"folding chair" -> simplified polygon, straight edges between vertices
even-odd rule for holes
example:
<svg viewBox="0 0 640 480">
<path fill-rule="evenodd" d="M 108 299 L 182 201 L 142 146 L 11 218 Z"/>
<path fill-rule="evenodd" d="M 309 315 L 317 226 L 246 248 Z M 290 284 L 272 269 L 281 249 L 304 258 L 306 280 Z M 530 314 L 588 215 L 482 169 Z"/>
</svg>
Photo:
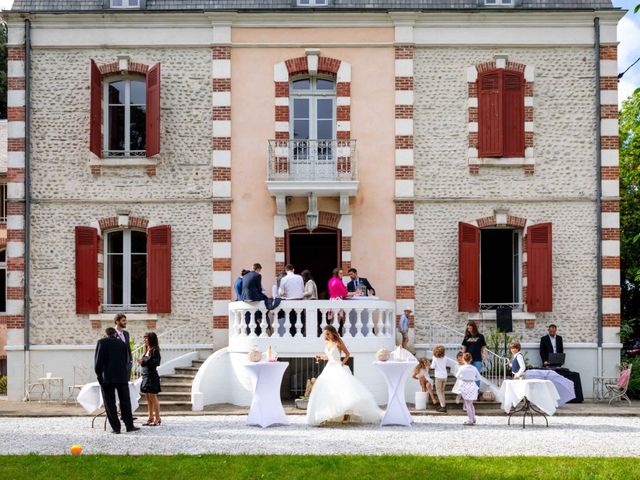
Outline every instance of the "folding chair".
<svg viewBox="0 0 640 480">
<path fill-rule="evenodd" d="M 41 402 L 46 390 L 44 382 L 40 380 L 45 376 L 44 369 L 44 364 L 32 364 L 30 368 L 29 377 L 27 387 L 25 401 L 31 401 L 31 397 L 35 390 L 40 390 L 40 396 L 39 400 Z"/>
<path fill-rule="evenodd" d="M 604 385 L 607 390 L 607 395 L 610 396 L 609 405 L 615 400 L 620 400 L 624 399 L 628 401 L 629 405 L 631 405 L 631 401 L 627 395 L 627 391 L 631 375 L 632 364 L 629 367 L 621 372 L 616 382 L 617 383 L 609 383 Z"/>
<path fill-rule="evenodd" d="M 77 396 L 73 396 L 76 389 L 79 393 L 83 386 L 88 373 L 88 367 L 84 366 L 73 366 L 73 381 L 71 385 L 67 385 L 68 394 L 64 401 L 66 405 L 70 400 L 74 400 L 76 405 L 78 405 Z"/>
</svg>

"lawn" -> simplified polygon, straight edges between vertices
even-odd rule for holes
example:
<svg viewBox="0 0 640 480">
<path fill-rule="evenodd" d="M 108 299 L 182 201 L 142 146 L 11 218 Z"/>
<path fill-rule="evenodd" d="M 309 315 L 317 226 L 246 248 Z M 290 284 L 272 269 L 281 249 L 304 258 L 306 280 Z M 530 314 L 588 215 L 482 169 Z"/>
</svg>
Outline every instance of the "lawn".
<svg viewBox="0 0 640 480">
<path fill-rule="evenodd" d="M 229 455 L 167 456 L 118 456 L 90 455 L 77 457 L 67 456 L 29 456 L 0 456 L 0 478 L 4 480 L 15 479 L 97 479 L 142 478 L 155 480 L 212 478 L 219 479 L 303 479 L 307 480 L 352 479 L 461 479 L 563 479 L 627 479 L 640 478 L 640 458 L 502 457 L 434 457 L 406 456 L 233 456 Z"/>
</svg>

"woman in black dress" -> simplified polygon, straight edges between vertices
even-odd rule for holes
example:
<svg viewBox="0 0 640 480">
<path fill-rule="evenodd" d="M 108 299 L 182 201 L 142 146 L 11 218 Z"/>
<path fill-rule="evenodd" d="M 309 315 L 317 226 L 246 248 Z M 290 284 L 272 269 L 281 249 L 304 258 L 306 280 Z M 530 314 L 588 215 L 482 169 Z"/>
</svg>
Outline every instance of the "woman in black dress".
<svg viewBox="0 0 640 480">
<path fill-rule="evenodd" d="M 160 378 L 156 369 L 160 364 L 161 358 L 157 335 L 153 332 L 149 332 L 144 335 L 144 341 L 145 351 L 142 357 L 136 360 L 142 367 L 142 381 L 140 391 L 145 394 L 148 408 L 148 419 L 144 426 L 157 426 L 161 424 L 159 403 L 157 394 L 161 391 L 160 382 Z"/>
</svg>

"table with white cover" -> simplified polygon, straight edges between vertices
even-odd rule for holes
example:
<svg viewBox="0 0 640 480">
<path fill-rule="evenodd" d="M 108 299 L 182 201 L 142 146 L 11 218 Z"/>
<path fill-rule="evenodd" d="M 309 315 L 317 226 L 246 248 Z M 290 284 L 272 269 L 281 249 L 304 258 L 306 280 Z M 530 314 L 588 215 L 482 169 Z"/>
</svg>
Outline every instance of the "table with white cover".
<svg viewBox="0 0 640 480">
<path fill-rule="evenodd" d="M 541 415 L 545 418 L 546 423 L 548 427 L 547 415 L 553 415 L 557 409 L 558 403 L 560 397 L 553 383 L 549 380 L 533 379 L 523 380 L 505 380 L 502 384 L 500 392 L 502 400 L 502 408 L 509 416 L 509 425 L 512 416 L 517 413 L 523 413 L 523 428 L 525 428 L 525 420 L 528 414 L 531 418 L 533 424 L 533 413 Z M 522 402 L 524 403 L 521 407 L 515 408 Z"/>
<path fill-rule="evenodd" d="M 103 405 L 102 391 L 98 382 L 92 382 L 84 385 L 77 396 L 77 400 L 88 413 L 91 413 L 95 411 Z M 136 411 L 139 406 L 140 391 L 139 393 L 140 382 L 128 382 L 130 400 L 132 413 Z M 104 413 L 104 411 L 93 417 L 92 426 L 96 418 Z M 116 393 L 116 402 L 119 406 L 119 399 Z"/>
<path fill-rule="evenodd" d="M 247 419 L 247 425 L 255 425 L 265 428 L 272 425 L 288 425 L 288 421 L 281 402 L 280 393 L 282 379 L 285 371 L 289 366 L 288 362 L 266 362 L 262 361 L 244 365 L 251 377 L 253 388 L 253 397 L 249 413 Z"/>
<path fill-rule="evenodd" d="M 373 362 L 383 375 L 387 384 L 388 390 L 388 398 L 387 407 L 381 425 L 395 425 L 410 426 L 413 421 L 406 404 L 405 397 L 405 384 L 411 373 L 419 363 L 414 360 L 406 361 L 396 361 L 390 360 L 385 362 L 379 361 Z"/>
</svg>

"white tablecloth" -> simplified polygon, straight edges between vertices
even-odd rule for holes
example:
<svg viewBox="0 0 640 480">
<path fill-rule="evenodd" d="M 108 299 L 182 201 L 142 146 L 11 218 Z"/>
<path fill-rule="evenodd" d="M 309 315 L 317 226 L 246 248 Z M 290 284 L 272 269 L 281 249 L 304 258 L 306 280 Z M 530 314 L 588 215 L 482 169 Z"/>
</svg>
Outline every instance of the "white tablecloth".
<svg viewBox="0 0 640 480">
<path fill-rule="evenodd" d="M 77 397 L 77 400 L 88 413 L 92 413 L 103 405 L 102 392 L 98 382 L 92 382 L 83 386 Z M 140 399 L 139 386 L 140 382 L 129 382 L 129 390 L 132 412 L 136 411 L 139 405 L 139 397 Z M 116 393 L 116 401 L 119 405 L 119 400 Z"/>
<path fill-rule="evenodd" d="M 554 415 L 558 405 L 559 395 L 553 383 L 547 380 L 529 379 L 531 380 L 507 380 L 502 383 L 500 393 L 502 396 L 502 408 L 506 413 L 510 412 L 512 407 L 516 407 L 525 396 L 536 407 L 549 415 Z"/>
<path fill-rule="evenodd" d="M 414 361 L 405 362 L 401 361 L 387 361 L 385 362 L 375 361 L 374 364 L 380 371 L 384 377 L 388 388 L 388 398 L 387 407 L 381 425 L 398 425 L 409 426 L 412 422 L 412 418 L 408 410 L 405 399 L 405 384 L 411 373 L 418 363 Z"/>
<path fill-rule="evenodd" d="M 257 362 L 244 365 L 251 377 L 254 390 L 253 394 L 253 398 L 247 420 L 247 425 L 257 425 L 264 428 L 275 424 L 288 425 L 288 420 L 281 403 L 280 394 L 280 389 L 283 375 L 289 364 L 286 362 Z"/>
</svg>

